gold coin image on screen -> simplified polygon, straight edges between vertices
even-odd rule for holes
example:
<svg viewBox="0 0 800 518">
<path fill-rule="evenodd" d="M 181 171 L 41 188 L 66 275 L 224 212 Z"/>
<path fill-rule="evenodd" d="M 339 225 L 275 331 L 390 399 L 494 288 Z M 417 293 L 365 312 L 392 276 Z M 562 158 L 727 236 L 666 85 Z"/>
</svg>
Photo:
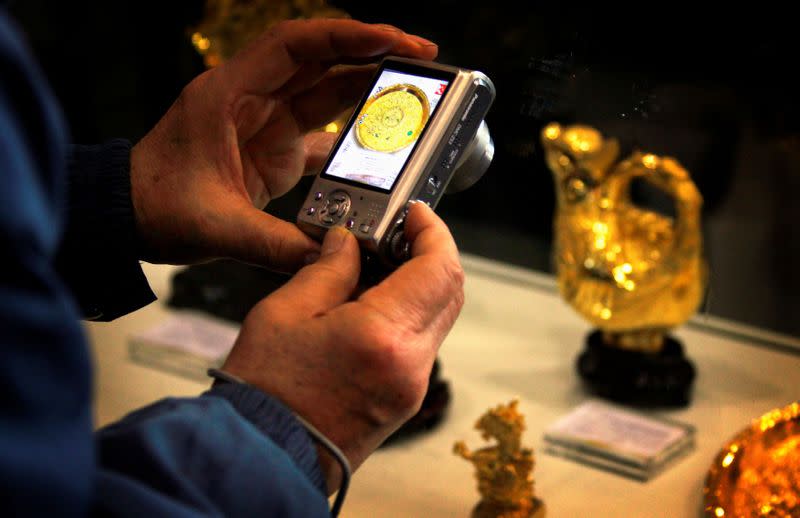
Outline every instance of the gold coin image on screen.
<svg viewBox="0 0 800 518">
<path fill-rule="evenodd" d="M 358 141 L 363 147 L 376 151 L 390 153 L 400 150 L 416 141 L 426 124 L 430 114 L 430 105 L 426 94 L 416 86 L 408 84 L 397 84 L 386 88 L 375 94 L 366 102 L 357 119 L 356 136 Z"/>
</svg>

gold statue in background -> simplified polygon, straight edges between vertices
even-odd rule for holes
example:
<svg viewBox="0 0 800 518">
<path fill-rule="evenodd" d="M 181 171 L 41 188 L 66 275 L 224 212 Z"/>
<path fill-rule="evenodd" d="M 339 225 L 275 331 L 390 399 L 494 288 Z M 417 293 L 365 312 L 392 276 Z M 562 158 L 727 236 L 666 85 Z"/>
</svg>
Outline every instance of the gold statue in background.
<svg viewBox="0 0 800 518">
<path fill-rule="evenodd" d="M 488 411 L 476 422 L 475 427 L 486 441 L 493 437 L 497 443 L 470 453 L 463 440 L 454 443 L 453 452 L 474 464 L 481 500 L 472 512 L 473 518 L 530 518 L 543 516 L 544 510 L 543 503 L 534 496 L 534 484 L 532 472 L 534 465 L 533 453 L 531 449 L 521 447 L 521 435 L 525 428 L 524 416 L 517 411 L 518 400 L 513 400 L 507 405 L 500 405 Z"/>
<path fill-rule="evenodd" d="M 325 0 L 207 0 L 204 17 L 200 24 L 189 31 L 192 43 L 199 54 L 203 56 L 205 66 L 211 68 L 222 64 L 257 36 L 280 21 L 294 19 L 329 18 L 347 18 L 351 17 L 345 11 L 329 6 Z M 353 110 L 349 109 L 334 120 L 317 129 L 336 134 L 344 125 Z"/>
<path fill-rule="evenodd" d="M 561 294 L 578 312 L 601 330 L 605 345 L 648 353 L 661 351 L 667 331 L 688 319 L 698 307 L 703 296 L 706 277 L 700 225 L 701 195 L 686 170 L 673 158 L 638 152 L 618 163 L 619 145 L 616 139 L 606 139 L 594 128 L 578 125 L 566 127 L 551 122 L 541 134 L 547 163 L 554 176 L 557 198 L 557 211 L 554 228 L 555 240 L 554 255 Z M 629 183 L 635 178 L 641 178 L 674 198 L 676 219 L 633 205 L 629 193 Z"/>
<path fill-rule="evenodd" d="M 210 68 L 218 65 L 228 59 L 255 37 L 279 21 L 291 19 L 326 18 L 349 18 L 346 12 L 327 5 L 326 0 L 206 0 L 204 20 L 191 33 L 191 41 L 198 52 L 203 55 L 206 66 Z"/>
</svg>

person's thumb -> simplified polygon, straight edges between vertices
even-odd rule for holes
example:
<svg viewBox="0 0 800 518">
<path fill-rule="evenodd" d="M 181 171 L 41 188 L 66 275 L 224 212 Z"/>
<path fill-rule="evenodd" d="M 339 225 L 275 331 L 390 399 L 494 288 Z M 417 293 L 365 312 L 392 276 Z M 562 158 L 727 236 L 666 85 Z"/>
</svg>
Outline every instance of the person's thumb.
<svg viewBox="0 0 800 518">
<path fill-rule="evenodd" d="M 323 314 L 350 299 L 356 288 L 360 273 L 360 260 L 357 240 L 350 232 L 341 227 L 335 227 L 327 232 L 318 256 L 315 261 L 298 272 L 291 280 L 270 296 L 270 302 L 275 311 L 292 319 L 312 317 Z"/>
<path fill-rule="evenodd" d="M 209 230 L 213 234 L 218 247 L 216 255 L 226 257 L 284 272 L 294 272 L 306 265 L 308 256 L 318 253 L 319 245 L 295 225 L 266 213 L 250 205 L 243 205 L 217 217 L 216 221 L 212 221 Z"/>
</svg>

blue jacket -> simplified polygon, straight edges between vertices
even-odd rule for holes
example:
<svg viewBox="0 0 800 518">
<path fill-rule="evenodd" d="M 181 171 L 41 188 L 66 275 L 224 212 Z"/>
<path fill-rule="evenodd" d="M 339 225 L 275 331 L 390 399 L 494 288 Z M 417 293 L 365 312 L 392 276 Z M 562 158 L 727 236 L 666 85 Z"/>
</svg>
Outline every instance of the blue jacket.
<svg viewBox="0 0 800 518">
<path fill-rule="evenodd" d="M 0 6 L 0 502 L 0 515 L 84 516 L 89 514 L 139 516 L 328 516 L 325 486 L 314 444 L 289 409 L 270 396 L 251 387 L 235 384 L 219 384 L 197 398 L 167 399 L 133 413 L 94 434 L 91 416 L 91 363 L 79 316 L 110 320 L 154 300 L 139 265 L 129 179 L 130 143 L 118 140 L 94 147 L 68 147 L 65 128 L 57 104 L 18 31 Z"/>
</svg>

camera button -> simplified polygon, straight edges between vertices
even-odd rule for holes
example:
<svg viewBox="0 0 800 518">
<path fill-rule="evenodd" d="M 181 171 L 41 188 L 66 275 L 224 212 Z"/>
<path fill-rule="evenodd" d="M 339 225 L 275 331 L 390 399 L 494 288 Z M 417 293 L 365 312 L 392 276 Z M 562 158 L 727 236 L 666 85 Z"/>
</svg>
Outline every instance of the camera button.
<svg viewBox="0 0 800 518">
<path fill-rule="evenodd" d="M 345 225 L 348 230 L 353 228 L 355 224 L 355 222 L 353 219 L 349 219 L 346 223 Z"/>
<path fill-rule="evenodd" d="M 430 177 L 429 176 L 426 187 L 426 192 L 431 195 L 436 195 L 441 185 L 441 182 L 437 176 L 434 175 Z"/>
<path fill-rule="evenodd" d="M 403 230 L 399 230 L 389 239 L 389 251 L 392 257 L 396 262 L 401 263 L 407 261 L 411 255 L 411 247 L 409 242 L 405 238 Z"/>
<path fill-rule="evenodd" d="M 314 207 L 308 207 L 306 211 L 306 214 L 310 216 L 314 215 L 316 212 L 316 208 Z"/>
<path fill-rule="evenodd" d="M 366 234 L 367 232 L 368 234 L 371 228 L 371 225 L 364 223 L 365 224 L 361 224 L 359 228 L 359 231 Z"/>
<path fill-rule="evenodd" d="M 317 201 L 321 200 L 323 198 L 323 194 L 321 191 L 317 191 L 314 196 L 314 200 Z"/>
<path fill-rule="evenodd" d="M 351 200 L 347 193 L 340 191 L 336 191 L 327 195 L 322 203 L 318 216 L 320 222 L 326 225 L 332 225 L 341 221 L 347 214 L 350 210 L 351 206 Z"/>
</svg>

